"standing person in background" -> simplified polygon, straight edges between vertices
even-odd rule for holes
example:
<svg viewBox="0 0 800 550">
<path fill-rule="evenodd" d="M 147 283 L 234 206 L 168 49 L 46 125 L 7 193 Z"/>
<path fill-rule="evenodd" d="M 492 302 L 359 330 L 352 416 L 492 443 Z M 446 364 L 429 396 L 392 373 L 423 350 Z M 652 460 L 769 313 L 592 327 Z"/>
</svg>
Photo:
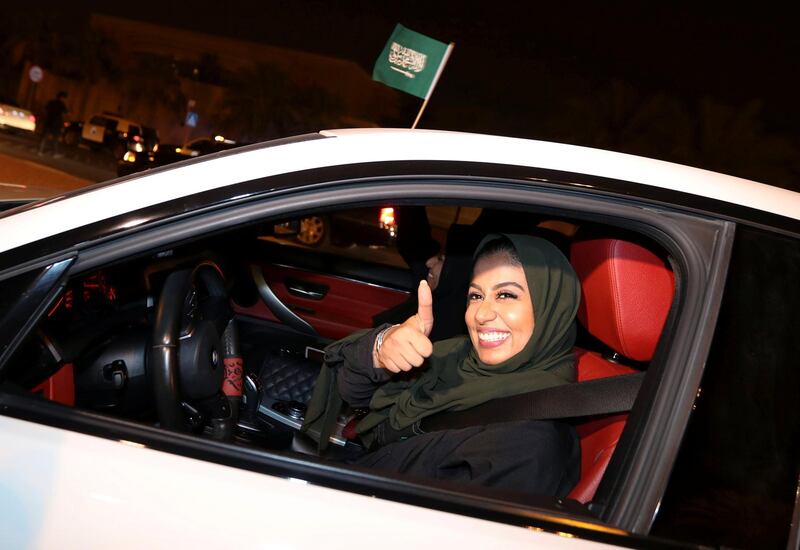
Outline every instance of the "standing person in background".
<svg viewBox="0 0 800 550">
<path fill-rule="evenodd" d="M 69 111 L 64 101 L 67 97 L 66 91 L 60 91 L 55 98 L 51 100 L 46 104 L 43 122 L 43 131 L 39 146 L 38 154 L 43 155 L 47 147 L 47 143 L 52 140 L 53 142 L 53 156 L 57 158 L 62 156 L 59 150 L 59 142 L 64 122 L 64 115 Z"/>
</svg>

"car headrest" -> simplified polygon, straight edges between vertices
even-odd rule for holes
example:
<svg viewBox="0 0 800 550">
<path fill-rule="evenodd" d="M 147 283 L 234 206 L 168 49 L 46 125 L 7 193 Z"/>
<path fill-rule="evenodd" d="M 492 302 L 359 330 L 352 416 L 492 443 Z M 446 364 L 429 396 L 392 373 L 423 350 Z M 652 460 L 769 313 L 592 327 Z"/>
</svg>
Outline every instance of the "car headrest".
<svg viewBox="0 0 800 550">
<path fill-rule="evenodd" d="M 666 263 L 652 252 L 639 244 L 616 238 L 591 238 L 577 240 L 571 244 L 571 262 L 581 282 L 582 296 L 578 317 L 590 334 L 623 356 L 636 361 L 647 361 L 651 360 L 663 328 L 674 294 L 674 275 Z"/>
</svg>

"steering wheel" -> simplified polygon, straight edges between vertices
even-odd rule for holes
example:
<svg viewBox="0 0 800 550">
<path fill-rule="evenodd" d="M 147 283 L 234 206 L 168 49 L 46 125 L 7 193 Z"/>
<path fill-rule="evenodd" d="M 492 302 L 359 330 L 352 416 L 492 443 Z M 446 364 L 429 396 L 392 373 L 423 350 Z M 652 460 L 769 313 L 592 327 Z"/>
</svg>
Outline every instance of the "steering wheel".
<svg viewBox="0 0 800 550">
<path fill-rule="evenodd" d="M 208 419 L 212 420 L 212 438 L 227 439 L 232 434 L 236 411 L 232 410 L 231 402 L 222 391 L 223 379 L 228 386 L 230 381 L 226 376 L 226 367 L 231 366 L 231 359 L 240 355 L 227 289 L 220 270 L 214 263 L 204 262 L 193 268 L 174 271 L 167 276 L 157 304 L 150 355 L 150 370 L 158 418 L 161 426 L 171 430 L 186 432 Z M 241 363 L 239 359 L 237 375 L 241 376 Z"/>
</svg>

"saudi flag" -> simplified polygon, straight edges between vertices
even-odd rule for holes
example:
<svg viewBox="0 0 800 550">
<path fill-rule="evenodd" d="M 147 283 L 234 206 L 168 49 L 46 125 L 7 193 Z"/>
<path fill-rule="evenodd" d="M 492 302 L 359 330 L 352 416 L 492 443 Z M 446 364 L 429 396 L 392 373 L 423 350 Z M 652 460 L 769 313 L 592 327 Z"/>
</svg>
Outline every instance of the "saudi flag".
<svg viewBox="0 0 800 550">
<path fill-rule="evenodd" d="M 444 67 L 453 45 L 442 43 L 397 24 L 384 49 L 376 62 L 373 72 L 373 79 L 423 99 L 429 98 Z"/>
</svg>

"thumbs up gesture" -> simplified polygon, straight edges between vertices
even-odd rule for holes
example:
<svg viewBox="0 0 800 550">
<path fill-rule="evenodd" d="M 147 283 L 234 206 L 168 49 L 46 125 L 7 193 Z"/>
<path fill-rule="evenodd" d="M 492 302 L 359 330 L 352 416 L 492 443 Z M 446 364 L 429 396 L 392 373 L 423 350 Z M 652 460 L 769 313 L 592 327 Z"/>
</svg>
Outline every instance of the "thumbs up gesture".
<svg viewBox="0 0 800 550">
<path fill-rule="evenodd" d="M 390 328 L 385 333 L 381 345 L 376 347 L 373 354 L 374 367 L 388 370 L 394 373 L 409 371 L 413 368 L 421 366 L 427 357 L 431 356 L 433 349 L 432 344 L 428 337 L 433 327 L 432 292 L 426 281 L 422 280 L 418 288 L 418 312 L 403 323 Z"/>
</svg>

